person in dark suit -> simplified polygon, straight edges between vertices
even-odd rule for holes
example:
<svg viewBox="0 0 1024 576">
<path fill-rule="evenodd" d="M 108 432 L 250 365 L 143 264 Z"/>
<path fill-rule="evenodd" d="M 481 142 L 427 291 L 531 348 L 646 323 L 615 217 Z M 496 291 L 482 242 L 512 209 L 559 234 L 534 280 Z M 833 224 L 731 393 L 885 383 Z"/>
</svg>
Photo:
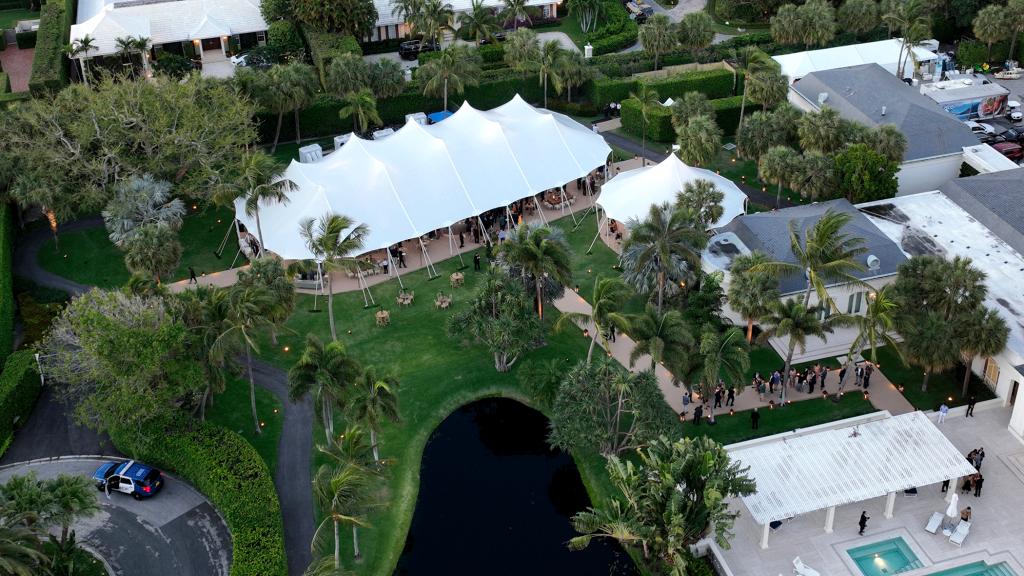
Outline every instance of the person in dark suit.
<svg viewBox="0 0 1024 576">
<path fill-rule="evenodd" d="M 866 515 L 866 511 L 862 511 L 858 524 L 859 528 L 859 535 L 863 535 L 867 525 L 867 521 L 871 518 Z"/>
<path fill-rule="evenodd" d="M 756 406 L 751 413 L 750 417 L 751 421 L 751 425 L 753 430 L 758 430 L 760 415 Z"/>
<path fill-rule="evenodd" d="M 481 259 L 479 253 L 475 253 L 474 256 L 473 260 L 474 264 L 474 270 L 476 271 L 480 271 L 481 269 Z"/>
<path fill-rule="evenodd" d="M 976 404 L 976 396 L 972 395 L 969 399 L 967 406 L 966 417 L 972 417 L 974 416 L 973 412 Z"/>
</svg>

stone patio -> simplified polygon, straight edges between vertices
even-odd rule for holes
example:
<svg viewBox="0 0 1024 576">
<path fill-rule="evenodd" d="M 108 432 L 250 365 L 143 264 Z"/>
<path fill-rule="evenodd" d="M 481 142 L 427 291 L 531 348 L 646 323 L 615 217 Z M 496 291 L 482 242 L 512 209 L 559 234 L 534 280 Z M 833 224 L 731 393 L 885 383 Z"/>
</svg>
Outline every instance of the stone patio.
<svg viewBox="0 0 1024 576">
<path fill-rule="evenodd" d="M 767 550 L 759 548 L 761 527 L 754 522 L 741 500 L 737 499 L 731 503 L 742 514 L 737 520 L 731 549 L 722 552 L 734 576 L 770 576 L 793 573 L 793 559 L 797 556 L 823 576 L 862 576 L 845 551 L 851 548 L 897 537 L 903 537 L 925 568 L 902 573 L 908 576 L 922 576 L 953 567 L 983 560 L 993 565 L 1005 561 L 1019 576 L 1024 576 L 1024 501 L 1024 446 L 1007 431 L 1011 408 L 999 407 L 984 409 L 979 406 L 975 418 L 965 418 L 960 411 L 939 426 L 953 444 L 965 454 L 974 448 L 985 447 L 986 457 L 982 469 L 985 481 L 981 497 L 961 496 L 958 508 L 973 507 L 972 530 L 961 548 L 950 543 L 940 532 L 934 536 L 923 529 L 933 512 L 943 512 L 948 505 L 938 484 L 920 487 L 918 497 L 897 496 L 893 519 L 884 519 L 885 497 L 837 508 L 834 533 L 824 533 L 826 511 L 822 510 L 784 522 L 780 528 L 772 532 Z M 863 509 L 871 518 L 864 536 L 858 536 L 857 522 Z"/>
</svg>

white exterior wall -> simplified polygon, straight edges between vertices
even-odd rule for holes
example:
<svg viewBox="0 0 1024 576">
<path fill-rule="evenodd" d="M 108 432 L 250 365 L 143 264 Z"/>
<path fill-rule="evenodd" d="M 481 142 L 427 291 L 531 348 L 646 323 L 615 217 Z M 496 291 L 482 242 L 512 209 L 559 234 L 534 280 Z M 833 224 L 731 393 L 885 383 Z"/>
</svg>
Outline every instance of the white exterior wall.
<svg viewBox="0 0 1024 576">
<path fill-rule="evenodd" d="M 897 195 L 901 196 L 936 190 L 949 181 L 959 177 L 961 166 L 963 162 L 963 152 L 934 158 L 911 161 L 903 163 L 897 173 L 898 185 Z"/>
<path fill-rule="evenodd" d="M 999 372 L 995 382 L 989 382 L 985 375 L 986 358 L 976 357 L 972 364 L 972 371 L 984 380 L 991 387 L 1004 406 L 1009 405 L 1014 382 L 1018 383 L 1017 395 L 1014 403 L 1008 428 L 1018 439 L 1024 442 L 1024 376 L 1014 368 L 1024 363 L 1020 357 L 1008 349 L 991 359 L 998 365 Z"/>
</svg>

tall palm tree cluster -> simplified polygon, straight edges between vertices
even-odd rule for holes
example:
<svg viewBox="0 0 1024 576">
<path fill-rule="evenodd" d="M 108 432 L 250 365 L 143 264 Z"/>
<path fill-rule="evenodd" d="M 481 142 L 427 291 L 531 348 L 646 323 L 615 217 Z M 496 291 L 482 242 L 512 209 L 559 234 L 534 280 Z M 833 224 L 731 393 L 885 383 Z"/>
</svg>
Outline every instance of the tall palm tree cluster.
<svg viewBox="0 0 1024 576">
<path fill-rule="evenodd" d="M 75 569 L 76 557 L 81 554 L 72 525 L 79 521 L 96 515 L 100 509 L 96 490 L 89 479 L 82 476 L 61 474 L 52 479 L 40 480 L 33 471 L 28 474 L 12 477 L 0 486 L 0 572 L 13 576 L 34 576 L 42 574 L 66 575 L 72 576 L 81 572 Z M 59 536 L 48 535 L 50 528 L 60 528 Z"/>
<path fill-rule="evenodd" d="M 549 87 L 553 88 L 556 94 L 561 94 L 564 88 L 568 90 L 567 97 L 571 100 L 571 89 L 580 86 L 590 78 L 591 72 L 580 52 L 567 50 L 556 40 L 541 42 L 534 31 L 529 29 L 521 29 L 510 34 L 504 46 L 504 60 L 512 69 L 524 74 L 536 73 L 539 85 L 543 88 L 543 103 L 546 108 Z"/>
</svg>

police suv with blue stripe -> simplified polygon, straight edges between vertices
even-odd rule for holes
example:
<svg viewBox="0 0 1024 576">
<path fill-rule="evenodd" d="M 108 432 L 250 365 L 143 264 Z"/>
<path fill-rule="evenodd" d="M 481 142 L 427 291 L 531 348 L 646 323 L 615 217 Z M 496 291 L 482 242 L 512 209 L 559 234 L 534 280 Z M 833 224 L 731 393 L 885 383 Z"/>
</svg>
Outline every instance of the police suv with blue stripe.
<svg viewBox="0 0 1024 576">
<path fill-rule="evenodd" d="M 131 495 L 137 500 L 153 496 L 161 489 L 164 483 L 162 473 L 153 467 L 132 460 L 123 462 L 110 462 L 102 464 L 92 476 L 98 490 L 109 493 L 116 491 Z"/>
</svg>

